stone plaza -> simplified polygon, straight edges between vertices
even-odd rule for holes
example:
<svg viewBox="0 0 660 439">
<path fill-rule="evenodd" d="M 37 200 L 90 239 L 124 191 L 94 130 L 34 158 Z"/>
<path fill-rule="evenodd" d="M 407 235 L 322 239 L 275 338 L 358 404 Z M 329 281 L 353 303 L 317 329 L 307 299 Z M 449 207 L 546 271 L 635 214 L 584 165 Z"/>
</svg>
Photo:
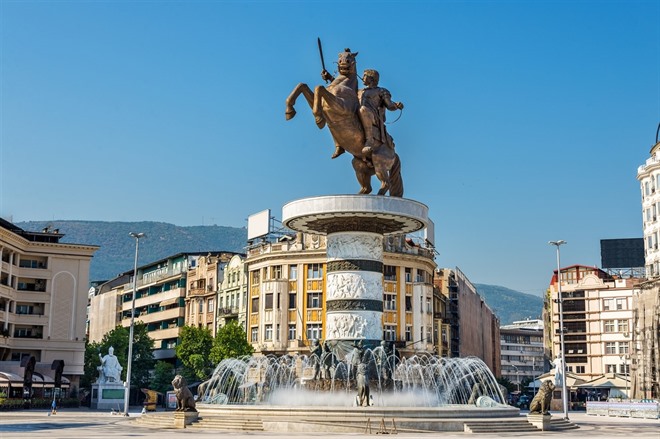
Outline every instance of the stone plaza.
<svg viewBox="0 0 660 439">
<path fill-rule="evenodd" d="M 131 412 L 129 418 L 119 415 L 114 415 L 107 411 L 98 411 L 82 408 L 78 409 L 62 409 L 55 415 L 50 415 L 48 410 L 28 410 L 13 412 L 4 412 L 0 418 L 0 435 L 2 439 L 25 438 L 152 438 L 209 437 L 242 437 L 265 438 L 302 437 L 324 437 L 343 438 L 373 435 L 384 432 L 379 430 L 379 421 L 375 422 L 371 432 L 353 433 L 284 433 L 246 432 L 225 430 L 193 428 L 181 429 L 160 429 L 141 426 L 136 422 L 141 413 L 137 411 Z M 587 415 L 583 412 L 570 412 L 569 416 L 572 422 L 578 425 L 578 429 L 558 432 L 512 433 L 479 433 L 477 437 L 488 438 L 515 437 L 520 438 L 538 438 L 544 436 L 568 438 L 608 438 L 629 437 L 658 439 L 660 432 L 660 420 L 625 418 Z M 388 435 L 396 433 L 401 437 L 422 438 L 436 437 L 439 433 L 394 432 L 390 426 L 386 425 Z M 442 438 L 454 438 L 476 436 L 470 433 L 441 432 Z M 553 417 L 560 417 L 562 413 L 553 413 Z"/>
</svg>

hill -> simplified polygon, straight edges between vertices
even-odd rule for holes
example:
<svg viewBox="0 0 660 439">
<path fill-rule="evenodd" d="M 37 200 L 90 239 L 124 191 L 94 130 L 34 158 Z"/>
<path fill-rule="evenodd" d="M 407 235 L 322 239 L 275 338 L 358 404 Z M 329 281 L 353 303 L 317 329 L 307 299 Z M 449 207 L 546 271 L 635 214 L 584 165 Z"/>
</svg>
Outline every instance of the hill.
<svg viewBox="0 0 660 439">
<path fill-rule="evenodd" d="M 507 325 L 519 320 L 524 320 L 528 318 L 535 319 L 541 319 L 543 304 L 543 298 L 541 297 L 519 292 L 505 287 L 493 285 L 479 284 L 474 284 L 478 292 L 483 298 L 488 305 L 500 319 L 500 325 Z"/>
<path fill-rule="evenodd" d="M 143 232 L 147 235 L 140 243 L 139 265 L 146 264 L 182 252 L 222 251 L 243 252 L 247 236 L 247 229 L 222 226 L 197 226 L 183 227 L 161 222 L 117 222 L 60 220 L 56 221 L 33 221 L 16 223 L 17 226 L 30 231 L 38 231 L 47 226 L 58 229 L 65 235 L 60 242 L 97 245 L 101 247 L 95 254 L 91 262 L 90 281 L 108 280 L 133 268 L 135 249 L 135 240 L 129 236 L 129 232 Z M 482 284 L 475 284 L 479 293 L 500 319 L 502 325 L 527 318 L 540 318 L 543 302 L 542 298 L 512 290 L 506 287 Z"/>
<path fill-rule="evenodd" d="M 139 264 L 143 265 L 182 252 L 223 251 L 244 252 L 247 234 L 247 229 L 221 226 L 197 226 L 183 227 L 161 222 L 114 222 L 92 221 L 60 220 L 56 221 L 40 221 L 20 222 L 15 224 L 25 230 L 37 231 L 49 226 L 57 229 L 65 235 L 60 242 L 69 243 L 97 245 L 101 247 L 95 254 L 91 262 L 90 281 L 109 280 L 119 274 L 133 269 L 135 252 L 135 239 L 129 236 L 129 232 L 144 232 L 147 236 L 140 240 Z"/>
</svg>

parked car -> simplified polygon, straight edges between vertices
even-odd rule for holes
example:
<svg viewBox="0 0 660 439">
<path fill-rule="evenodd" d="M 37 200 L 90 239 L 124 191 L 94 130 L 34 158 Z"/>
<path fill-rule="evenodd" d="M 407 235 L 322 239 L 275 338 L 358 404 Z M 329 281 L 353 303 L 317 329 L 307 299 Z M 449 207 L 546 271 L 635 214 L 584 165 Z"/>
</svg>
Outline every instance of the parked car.
<svg viewBox="0 0 660 439">
<path fill-rule="evenodd" d="M 518 400 L 516 404 L 517 407 L 521 409 L 529 409 L 529 405 L 531 401 L 530 397 L 526 395 L 521 395 Z"/>
</svg>

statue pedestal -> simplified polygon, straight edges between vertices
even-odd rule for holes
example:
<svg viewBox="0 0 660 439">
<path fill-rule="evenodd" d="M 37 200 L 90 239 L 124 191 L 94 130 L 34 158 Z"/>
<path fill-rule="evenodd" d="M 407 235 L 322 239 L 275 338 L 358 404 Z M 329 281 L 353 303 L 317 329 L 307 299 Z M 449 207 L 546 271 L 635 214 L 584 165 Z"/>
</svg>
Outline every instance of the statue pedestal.
<svg viewBox="0 0 660 439">
<path fill-rule="evenodd" d="M 174 413 L 174 427 L 180 429 L 186 428 L 186 426 L 191 424 L 197 420 L 199 413 L 195 411 L 196 412 L 190 411 L 179 411 Z"/>
<path fill-rule="evenodd" d="M 379 345 L 383 335 L 383 239 L 390 236 L 400 236 L 420 230 L 429 225 L 427 206 L 415 201 L 401 198 L 369 195 L 336 195 L 302 199 L 291 202 L 283 207 L 283 222 L 288 228 L 300 232 L 327 236 L 327 293 L 323 306 L 326 310 L 326 340 L 336 345 L 341 342 L 347 348 L 359 339 L 365 347 L 373 348 Z"/>
<path fill-rule="evenodd" d="M 125 393 L 125 386 L 121 383 L 94 383 L 92 386 L 91 409 L 95 409 L 123 411 L 124 407 Z"/>
<path fill-rule="evenodd" d="M 542 431 L 546 431 L 550 430 L 551 417 L 550 413 L 546 415 L 538 413 L 531 413 L 527 415 L 527 419 L 529 423 L 542 430 Z"/>
</svg>

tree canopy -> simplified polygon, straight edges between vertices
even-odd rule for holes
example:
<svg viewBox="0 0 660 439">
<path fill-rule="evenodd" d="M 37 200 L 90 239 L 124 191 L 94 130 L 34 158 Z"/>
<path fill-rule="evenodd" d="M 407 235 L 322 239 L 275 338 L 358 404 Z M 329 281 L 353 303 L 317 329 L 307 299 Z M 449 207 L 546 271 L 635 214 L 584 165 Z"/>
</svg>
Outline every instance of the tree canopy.
<svg viewBox="0 0 660 439">
<path fill-rule="evenodd" d="M 210 355 L 210 358 L 213 364 L 217 364 L 227 358 L 234 358 L 252 354 L 255 350 L 247 340 L 246 334 L 242 327 L 235 321 L 231 321 L 219 329 L 214 340 Z"/>
<path fill-rule="evenodd" d="M 210 355 L 213 344 L 213 337 L 209 329 L 190 326 L 183 326 L 180 331 L 180 342 L 176 347 L 176 355 L 186 370 L 183 374 L 196 379 L 204 380 L 209 376 L 213 366 L 210 359 Z"/>
<path fill-rule="evenodd" d="M 121 373 L 121 378 L 124 382 L 126 378 L 130 328 L 119 326 L 106 334 L 100 342 L 86 342 L 84 374 L 81 380 L 81 387 L 89 388 L 96 381 L 98 374 L 97 368 L 100 364 L 99 354 L 105 355 L 110 347 L 114 347 L 114 353 L 123 369 Z M 153 354 L 153 340 L 149 337 L 146 325 L 140 322 L 136 322 L 134 327 L 133 358 L 131 376 L 131 387 L 147 387 L 149 380 L 149 372 L 153 367 L 154 363 Z"/>
</svg>

